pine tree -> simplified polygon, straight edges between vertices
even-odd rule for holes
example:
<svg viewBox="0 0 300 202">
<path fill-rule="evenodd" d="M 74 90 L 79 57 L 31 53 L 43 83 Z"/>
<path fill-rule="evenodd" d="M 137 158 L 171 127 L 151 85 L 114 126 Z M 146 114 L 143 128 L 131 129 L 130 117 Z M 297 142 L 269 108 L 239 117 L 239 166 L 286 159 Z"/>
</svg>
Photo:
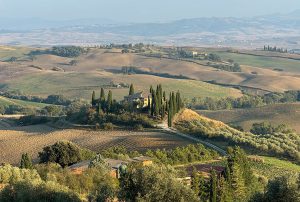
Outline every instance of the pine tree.
<svg viewBox="0 0 300 202">
<path fill-rule="evenodd" d="M 93 91 L 92 96 L 92 103 L 91 101 L 92 106 L 95 106 L 96 105 L 95 92 L 96 91 Z"/>
<path fill-rule="evenodd" d="M 112 108 L 113 101 L 112 96 L 112 92 L 113 91 L 109 90 L 107 100 L 107 112 L 110 112 Z"/>
<path fill-rule="evenodd" d="M 217 176 L 215 170 L 212 169 L 210 178 L 210 202 L 216 202 L 217 200 Z"/>
<path fill-rule="evenodd" d="M 134 87 L 132 83 L 130 86 L 129 93 L 129 95 L 133 95 L 135 92 L 134 91 Z"/>
<path fill-rule="evenodd" d="M 29 155 L 27 154 L 29 153 L 25 153 L 24 155 L 23 153 L 21 159 L 20 164 L 20 168 L 25 169 L 32 169 L 33 167 L 32 161 Z"/>
</svg>

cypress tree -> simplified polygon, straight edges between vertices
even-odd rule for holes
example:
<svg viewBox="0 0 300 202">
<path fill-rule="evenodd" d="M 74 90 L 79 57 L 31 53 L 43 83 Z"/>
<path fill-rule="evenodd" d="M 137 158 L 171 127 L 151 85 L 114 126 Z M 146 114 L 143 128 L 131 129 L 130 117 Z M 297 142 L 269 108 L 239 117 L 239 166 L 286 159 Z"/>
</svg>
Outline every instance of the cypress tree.
<svg viewBox="0 0 300 202">
<path fill-rule="evenodd" d="M 162 105 L 161 116 L 163 120 L 165 117 L 165 105 L 167 104 L 163 103 Z"/>
<path fill-rule="evenodd" d="M 129 93 L 129 95 L 133 95 L 134 93 L 134 87 L 132 83 L 130 86 Z"/>
<path fill-rule="evenodd" d="M 167 92 L 163 91 L 163 101 L 166 101 L 166 93 Z"/>
<path fill-rule="evenodd" d="M 33 168 L 32 161 L 29 155 L 27 154 L 29 153 L 25 153 L 24 155 L 23 153 L 21 159 L 20 164 L 20 168 L 25 169 L 31 169 Z"/>
<path fill-rule="evenodd" d="M 210 202 L 216 202 L 217 200 L 217 176 L 215 170 L 212 169 L 210 179 Z"/>
<path fill-rule="evenodd" d="M 168 110 L 169 108 L 168 113 L 168 126 L 171 127 L 172 127 L 172 123 L 173 113 L 173 106 L 172 102 L 173 104 L 172 97 L 170 97 L 169 103 L 169 107 Z"/>
<path fill-rule="evenodd" d="M 156 99 L 155 101 L 156 97 L 155 99 L 156 95 L 156 94 L 154 90 L 152 90 L 152 96 L 151 111 L 151 116 L 154 116 L 155 107 L 155 103 Z"/>
<path fill-rule="evenodd" d="M 100 97 L 100 101 L 102 105 L 105 101 L 105 93 L 103 88 L 101 88 Z"/>
<path fill-rule="evenodd" d="M 160 105 L 159 107 L 158 95 L 155 95 L 155 103 L 154 108 L 155 106 L 155 113 L 154 111 L 156 117 L 157 116 L 159 115 Z"/>
<path fill-rule="evenodd" d="M 172 93 L 172 101 L 173 115 L 174 115 L 178 112 L 176 106 L 177 106 L 176 101 L 175 95 L 173 91 Z"/>
<path fill-rule="evenodd" d="M 93 91 L 92 96 L 92 103 L 91 101 L 92 106 L 95 106 L 96 105 L 95 92 L 96 91 Z"/>
<path fill-rule="evenodd" d="M 112 92 L 113 91 L 109 90 L 107 100 L 107 112 L 110 112 L 112 107 L 113 101 L 112 96 Z"/>
</svg>

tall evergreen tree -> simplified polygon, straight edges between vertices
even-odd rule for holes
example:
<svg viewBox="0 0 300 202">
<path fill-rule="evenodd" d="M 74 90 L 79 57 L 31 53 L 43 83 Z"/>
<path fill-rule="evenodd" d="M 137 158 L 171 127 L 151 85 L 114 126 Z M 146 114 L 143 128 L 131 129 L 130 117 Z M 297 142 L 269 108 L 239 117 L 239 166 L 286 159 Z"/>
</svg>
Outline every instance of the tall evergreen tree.
<svg viewBox="0 0 300 202">
<path fill-rule="evenodd" d="M 20 164 L 20 168 L 25 169 L 32 169 L 33 167 L 32 161 L 29 155 L 27 154 L 29 153 L 25 153 L 24 155 L 23 153 L 21 159 Z"/>
<path fill-rule="evenodd" d="M 92 96 L 92 103 L 91 101 L 92 106 L 95 106 L 96 105 L 95 92 L 96 91 L 93 91 Z"/>
<path fill-rule="evenodd" d="M 216 202 L 217 200 L 217 176 L 215 170 L 212 169 L 210 175 L 211 175 L 210 178 L 210 202 Z"/>
<path fill-rule="evenodd" d="M 195 167 L 193 167 L 193 170 L 191 178 L 191 187 L 193 191 L 194 191 L 197 196 L 199 196 L 200 192 L 200 178 L 198 173 Z"/>
<path fill-rule="evenodd" d="M 170 97 L 168 111 L 168 127 L 172 127 L 172 123 L 173 113 L 173 106 L 172 102 L 173 104 L 172 97 Z"/>
<path fill-rule="evenodd" d="M 135 93 L 133 84 L 131 84 L 130 87 L 129 91 L 129 95 L 133 95 Z"/>
<path fill-rule="evenodd" d="M 103 88 L 101 88 L 100 97 L 100 101 L 102 105 L 105 101 L 105 93 Z"/>
<path fill-rule="evenodd" d="M 107 100 L 107 112 L 110 112 L 112 108 L 113 101 L 112 96 L 112 92 L 113 91 L 109 90 Z"/>
<path fill-rule="evenodd" d="M 163 91 L 163 101 L 166 101 L 166 93 L 167 92 Z"/>
<path fill-rule="evenodd" d="M 150 92 L 152 95 L 153 89 L 152 84 L 150 87 Z"/>
</svg>

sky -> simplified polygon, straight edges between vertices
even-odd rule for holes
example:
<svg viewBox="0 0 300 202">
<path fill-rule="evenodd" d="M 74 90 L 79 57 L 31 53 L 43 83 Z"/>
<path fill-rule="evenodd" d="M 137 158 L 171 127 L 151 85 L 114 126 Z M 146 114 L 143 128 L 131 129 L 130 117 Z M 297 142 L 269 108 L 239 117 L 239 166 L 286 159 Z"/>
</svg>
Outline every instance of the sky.
<svg viewBox="0 0 300 202">
<path fill-rule="evenodd" d="M 0 18 L 38 18 L 52 20 L 61 20 L 84 19 L 94 18 L 97 19 L 110 19 L 119 22 L 160 22 L 169 21 L 186 18 L 211 17 L 247 17 L 277 13 L 288 13 L 300 8 L 300 0 L 0 0 Z"/>
</svg>

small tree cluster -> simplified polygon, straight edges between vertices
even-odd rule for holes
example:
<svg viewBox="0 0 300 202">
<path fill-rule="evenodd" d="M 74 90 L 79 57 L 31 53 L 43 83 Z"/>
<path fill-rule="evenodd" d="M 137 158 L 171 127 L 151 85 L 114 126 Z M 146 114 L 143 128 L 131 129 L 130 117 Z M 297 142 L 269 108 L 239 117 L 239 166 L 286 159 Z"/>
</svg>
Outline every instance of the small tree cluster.
<svg viewBox="0 0 300 202">
<path fill-rule="evenodd" d="M 91 103 L 93 108 L 96 109 L 97 113 L 100 114 L 104 112 L 108 113 L 110 112 L 114 112 L 117 104 L 116 100 L 113 100 L 113 95 L 111 90 L 108 91 L 108 94 L 106 99 L 104 88 L 101 88 L 100 95 L 99 99 L 96 99 L 96 94 L 93 90 Z"/>
<path fill-rule="evenodd" d="M 268 45 L 266 46 L 265 44 L 264 49 L 264 51 L 270 51 L 275 52 L 286 53 L 289 51 L 286 49 L 281 48 L 275 47 L 277 46 L 272 47 Z"/>
</svg>

